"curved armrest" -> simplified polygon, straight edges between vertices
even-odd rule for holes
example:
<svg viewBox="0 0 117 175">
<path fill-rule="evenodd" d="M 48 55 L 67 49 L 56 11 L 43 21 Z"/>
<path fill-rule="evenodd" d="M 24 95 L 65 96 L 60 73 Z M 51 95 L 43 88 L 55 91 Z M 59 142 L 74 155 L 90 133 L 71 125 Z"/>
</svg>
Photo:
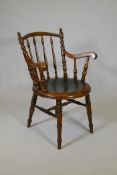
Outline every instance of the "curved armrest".
<svg viewBox="0 0 117 175">
<path fill-rule="evenodd" d="M 38 68 L 42 70 L 42 71 L 46 71 L 48 67 L 46 63 L 42 62 L 37 62 L 39 63 L 31 63 L 31 66 L 34 68 Z"/>
<path fill-rule="evenodd" d="M 35 63 L 33 62 L 29 65 L 33 68 L 38 68 L 40 73 L 40 77 L 41 83 L 40 85 L 43 92 L 47 92 L 46 83 L 45 74 L 44 76 L 44 71 L 47 71 L 48 70 L 48 66 L 45 62 L 41 62 Z M 37 71 L 36 70 L 36 72 L 37 72 Z"/>
<path fill-rule="evenodd" d="M 97 58 L 97 54 L 94 52 L 89 52 L 78 54 L 74 54 L 70 53 L 65 50 L 65 55 L 70 58 L 75 59 L 86 58 L 84 57 L 96 59 Z"/>
<path fill-rule="evenodd" d="M 25 58 L 26 62 L 30 67 L 34 68 L 38 68 L 42 71 L 46 71 L 48 68 L 48 64 L 44 62 L 36 62 L 38 63 L 33 62 L 29 56 L 28 55 L 26 51 L 26 55 Z"/>
</svg>

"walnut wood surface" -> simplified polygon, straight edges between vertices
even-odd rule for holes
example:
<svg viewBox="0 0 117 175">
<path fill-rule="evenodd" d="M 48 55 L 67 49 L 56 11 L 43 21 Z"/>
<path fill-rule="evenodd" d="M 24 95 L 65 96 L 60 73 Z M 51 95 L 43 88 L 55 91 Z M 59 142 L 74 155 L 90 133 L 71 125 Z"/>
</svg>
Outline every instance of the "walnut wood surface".
<svg viewBox="0 0 117 175">
<path fill-rule="evenodd" d="M 86 106 L 88 118 L 89 123 L 90 133 L 93 133 L 93 127 L 92 118 L 92 114 L 91 103 L 89 93 L 86 97 L 85 95 L 86 105 Z"/>
<path fill-rule="evenodd" d="M 50 36 L 59 37 L 59 34 L 47 32 L 33 32 L 28 34 L 27 34 L 22 37 L 23 41 L 24 40 L 31 37 L 36 36 Z"/>
<path fill-rule="evenodd" d="M 86 82 L 86 77 L 88 69 L 89 60 L 93 58 L 94 60 L 97 56 L 98 55 L 94 52 L 88 52 L 80 54 L 76 54 L 70 53 L 65 49 L 64 38 L 64 34 L 62 30 L 62 28 L 60 28 L 59 33 L 41 32 L 35 32 L 29 33 L 23 36 L 18 32 L 18 38 L 24 58 L 27 64 L 30 75 L 33 82 L 33 94 L 30 107 L 28 120 L 27 127 L 30 127 L 32 121 L 32 117 L 34 112 L 35 107 L 45 113 L 56 118 L 57 118 L 57 135 L 58 149 L 61 149 L 62 136 L 62 107 L 63 107 L 72 103 L 78 105 L 80 105 L 86 107 L 89 124 L 90 133 L 93 133 L 92 113 L 91 106 L 90 93 L 91 89 L 90 85 Z M 63 77 L 59 77 L 58 71 L 57 68 L 57 60 L 55 50 L 53 37 L 55 39 L 59 38 L 60 42 L 60 48 L 56 48 L 61 50 L 61 58 L 59 58 L 59 61 L 62 62 Z M 47 98 L 52 98 L 56 100 L 56 105 L 47 109 L 44 108 L 36 105 L 37 97 L 40 96 Z M 54 71 L 55 76 L 54 74 L 51 78 L 50 76 L 48 61 L 48 56 L 46 52 L 47 47 L 46 45 L 45 38 L 49 36 L 49 40 L 50 46 L 48 45 L 49 48 L 51 48 L 51 55 Z M 73 78 L 69 78 L 70 75 L 68 75 L 67 66 L 67 57 L 72 59 L 74 63 L 73 70 Z M 82 58 L 86 60 L 83 67 L 81 79 L 77 74 L 78 74 L 77 61 Z M 85 103 L 80 102 L 75 99 L 79 98 L 80 97 L 85 97 Z M 39 52 L 39 45 L 42 49 L 43 57 L 43 61 L 42 59 Z M 40 40 L 40 44 L 39 44 L 38 40 L 39 38 Z M 66 100 L 66 102 L 62 102 L 62 100 Z M 55 113 L 51 112 L 53 109 Z"/>
<path fill-rule="evenodd" d="M 75 80 L 70 78 L 68 79 L 57 78 L 59 79 L 51 79 L 46 82 L 47 90 L 49 90 L 45 93 L 44 93 L 41 91 L 40 91 L 35 88 L 35 92 L 39 95 L 45 97 L 57 99 L 57 98 L 62 99 L 67 99 L 76 98 L 80 97 L 85 96 L 91 91 L 90 85 L 85 82 L 86 83 L 84 83 L 79 80 Z"/>
<path fill-rule="evenodd" d="M 95 59 L 97 58 L 97 54 L 94 52 L 89 52 L 78 54 L 69 53 L 69 52 L 65 50 L 65 55 L 70 58 L 75 59 L 86 58 L 86 57 L 90 58 Z"/>
<path fill-rule="evenodd" d="M 56 102 L 56 110 L 57 124 L 57 130 L 58 136 L 57 140 L 58 144 L 58 149 L 61 149 L 61 144 L 62 140 L 61 136 L 62 132 L 62 101 L 59 99 L 57 99 Z"/>
</svg>

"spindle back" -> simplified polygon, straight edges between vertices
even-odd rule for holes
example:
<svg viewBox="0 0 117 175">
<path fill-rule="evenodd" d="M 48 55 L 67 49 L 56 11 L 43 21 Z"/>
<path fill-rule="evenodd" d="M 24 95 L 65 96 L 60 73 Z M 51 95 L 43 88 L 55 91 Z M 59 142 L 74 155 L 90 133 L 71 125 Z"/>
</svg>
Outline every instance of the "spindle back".
<svg viewBox="0 0 117 175">
<path fill-rule="evenodd" d="M 20 33 L 18 33 L 18 37 L 25 60 L 28 66 L 28 69 L 30 73 L 30 75 L 33 81 L 33 85 L 40 88 L 40 90 L 41 90 L 45 92 L 47 91 L 46 86 L 46 80 L 48 80 L 52 78 L 58 79 L 59 78 L 68 79 L 67 68 L 66 60 L 65 55 L 69 57 L 66 53 L 64 42 L 64 35 L 62 30 L 60 27 L 59 33 L 41 32 L 35 32 L 27 34 L 23 36 L 22 37 Z M 88 67 L 89 57 L 86 57 L 85 63 L 82 70 L 81 69 L 81 81 L 85 83 L 85 78 L 87 73 Z M 80 71 L 77 71 L 77 61 L 78 60 L 74 59 L 73 70 L 73 75 L 72 73 L 74 80 L 80 79 L 79 78 L 79 73 Z M 55 42 L 55 40 L 58 40 L 59 46 L 56 47 Z M 59 57 L 57 51 L 60 51 Z M 72 65 L 70 63 L 70 70 L 71 72 L 71 67 Z M 48 49 L 50 50 L 49 55 L 48 53 Z M 48 42 L 45 40 L 48 39 Z M 77 76 L 78 73 L 78 78 Z"/>
<path fill-rule="evenodd" d="M 60 27 L 59 34 L 47 32 L 35 32 L 27 34 L 23 36 L 22 37 L 20 33 L 18 33 L 19 44 L 20 43 L 23 53 L 25 60 L 28 65 L 28 68 L 30 72 L 31 78 L 33 79 L 33 83 L 38 81 L 39 82 L 41 78 L 37 69 L 33 67 L 33 70 L 32 70 L 31 65 L 33 63 L 45 63 L 47 66 L 46 74 L 44 74 L 46 77 L 46 79 L 54 78 L 57 79 L 59 75 L 58 74 L 57 58 L 56 55 L 54 45 L 54 40 L 58 38 L 60 46 L 57 50 L 60 48 L 60 50 L 61 58 L 58 58 L 62 61 L 63 77 L 65 79 L 67 79 L 67 69 L 65 56 L 64 52 L 65 48 L 64 43 L 64 35 L 62 30 Z M 48 50 L 48 47 L 50 48 L 51 52 L 51 57 L 53 65 L 54 75 L 50 75 L 49 65 L 48 56 L 46 51 Z M 49 46 L 47 44 L 45 41 L 48 37 L 49 45 Z M 32 71 L 33 71 L 33 75 L 32 72 Z"/>
</svg>

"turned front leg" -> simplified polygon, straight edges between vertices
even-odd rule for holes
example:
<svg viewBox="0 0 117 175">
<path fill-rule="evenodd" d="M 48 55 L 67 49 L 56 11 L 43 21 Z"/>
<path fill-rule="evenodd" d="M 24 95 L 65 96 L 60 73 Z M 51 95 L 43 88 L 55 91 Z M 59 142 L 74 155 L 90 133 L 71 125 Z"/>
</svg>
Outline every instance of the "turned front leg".
<svg viewBox="0 0 117 175">
<path fill-rule="evenodd" d="M 90 133 L 93 133 L 93 129 L 92 116 L 91 103 L 90 99 L 90 95 L 89 94 L 85 97 L 86 103 L 86 105 L 88 118 L 89 123 Z"/>
<path fill-rule="evenodd" d="M 58 149 L 61 149 L 61 145 L 62 139 L 61 140 L 62 128 L 62 104 L 60 99 L 57 99 L 56 102 L 56 110 L 57 124 L 57 130 L 58 136 L 57 140 L 58 144 Z"/>
<path fill-rule="evenodd" d="M 37 98 L 37 96 L 34 92 L 32 98 L 31 103 L 31 104 L 29 112 L 29 117 L 27 123 L 28 121 L 27 125 L 28 129 L 30 127 L 32 120 L 32 118 L 34 111 Z"/>
</svg>

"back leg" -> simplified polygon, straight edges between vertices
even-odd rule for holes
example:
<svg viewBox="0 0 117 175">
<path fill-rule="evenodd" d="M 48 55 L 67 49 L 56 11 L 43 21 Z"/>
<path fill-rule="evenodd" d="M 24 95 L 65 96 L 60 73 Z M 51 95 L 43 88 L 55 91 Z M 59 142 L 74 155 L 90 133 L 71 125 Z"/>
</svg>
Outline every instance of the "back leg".
<svg viewBox="0 0 117 175">
<path fill-rule="evenodd" d="M 29 112 L 29 117 L 27 123 L 27 127 L 29 128 L 31 124 L 32 120 L 32 118 L 34 111 L 37 99 L 37 95 L 34 93 L 33 92 L 32 101 L 31 99 L 31 104 Z"/>
<path fill-rule="evenodd" d="M 57 130 L 58 136 L 57 140 L 58 144 L 58 149 L 61 149 L 62 137 L 61 139 L 62 131 L 62 104 L 61 100 L 57 99 L 56 100 L 56 110 L 57 124 Z"/>
<path fill-rule="evenodd" d="M 93 129 L 92 116 L 91 103 L 90 99 L 90 95 L 88 94 L 89 95 L 85 96 L 86 106 L 88 118 L 89 124 L 90 133 L 93 133 Z"/>
</svg>

